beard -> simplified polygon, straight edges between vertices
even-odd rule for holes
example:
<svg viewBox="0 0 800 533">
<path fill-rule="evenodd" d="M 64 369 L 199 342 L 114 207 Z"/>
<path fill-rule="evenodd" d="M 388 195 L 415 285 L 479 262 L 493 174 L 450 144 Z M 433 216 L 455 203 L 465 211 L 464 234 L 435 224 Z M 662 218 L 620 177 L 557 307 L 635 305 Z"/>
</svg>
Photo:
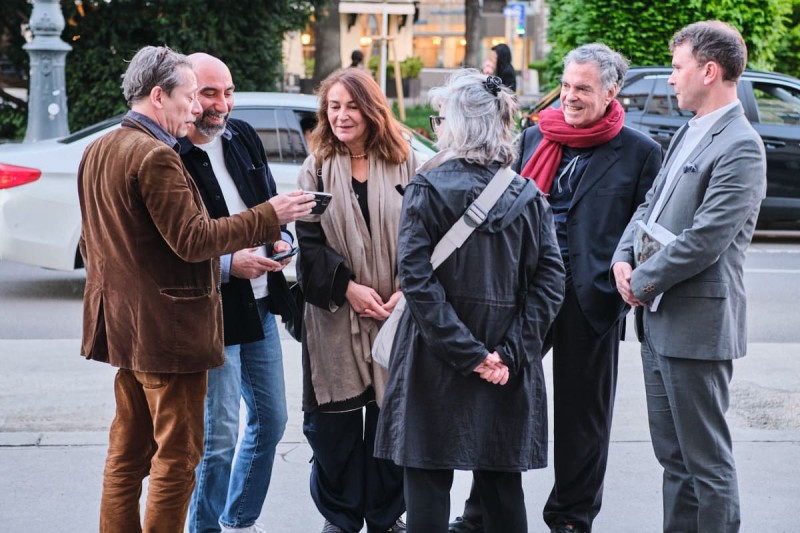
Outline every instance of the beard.
<svg viewBox="0 0 800 533">
<path fill-rule="evenodd" d="M 219 113 L 212 110 L 208 109 L 195 121 L 194 126 L 201 134 L 207 137 L 218 137 L 223 133 L 227 124 L 229 113 Z M 206 121 L 207 117 L 222 118 L 224 121 L 220 124 L 213 124 Z"/>
</svg>

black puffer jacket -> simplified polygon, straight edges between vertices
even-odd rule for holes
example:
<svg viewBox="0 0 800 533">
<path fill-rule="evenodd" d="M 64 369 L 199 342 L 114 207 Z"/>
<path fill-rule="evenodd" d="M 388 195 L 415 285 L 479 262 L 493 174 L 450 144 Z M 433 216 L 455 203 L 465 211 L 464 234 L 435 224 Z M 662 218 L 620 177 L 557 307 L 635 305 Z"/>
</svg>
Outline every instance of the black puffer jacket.
<svg viewBox="0 0 800 533">
<path fill-rule="evenodd" d="M 562 302 L 564 289 L 564 273 L 549 206 L 533 182 L 517 177 L 490 212 L 486 221 L 434 273 L 429 262 L 433 248 L 491 179 L 498 167 L 484 168 L 457 158 L 416 176 L 407 188 L 401 220 L 398 254 L 400 284 L 409 306 L 398 327 L 375 445 L 375 455 L 405 466 L 430 469 L 469 469 L 516 471 L 547 466 L 547 417 L 545 385 L 541 360 L 543 339 Z M 495 349 L 509 367 L 512 375 L 505 386 L 489 384 L 472 370 Z"/>
</svg>

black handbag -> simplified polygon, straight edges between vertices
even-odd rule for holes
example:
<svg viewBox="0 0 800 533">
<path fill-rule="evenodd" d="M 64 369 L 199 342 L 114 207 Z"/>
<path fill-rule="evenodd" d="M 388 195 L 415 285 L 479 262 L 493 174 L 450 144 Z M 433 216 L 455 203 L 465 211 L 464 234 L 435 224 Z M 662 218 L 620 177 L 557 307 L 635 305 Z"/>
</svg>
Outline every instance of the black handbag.
<svg viewBox="0 0 800 533">
<path fill-rule="evenodd" d="M 287 331 L 295 340 L 300 341 L 302 340 L 303 325 L 304 317 L 305 301 L 301 285 L 300 272 L 297 270 L 298 280 L 289 287 L 290 296 L 288 299 L 288 305 L 293 308 L 288 318 L 284 318 L 283 323 Z M 321 168 L 316 170 L 317 180 L 317 191 L 323 192 L 322 173 Z"/>
<path fill-rule="evenodd" d="M 303 321 L 305 302 L 303 293 L 299 281 L 289 287 L 290 296 L 287 303 L 291 307 L 293 307 L 288 319 L 283 320 L 284 326 L 289 334 L 297 341 L 301 341 L 302 337 Z"/>
</svg>

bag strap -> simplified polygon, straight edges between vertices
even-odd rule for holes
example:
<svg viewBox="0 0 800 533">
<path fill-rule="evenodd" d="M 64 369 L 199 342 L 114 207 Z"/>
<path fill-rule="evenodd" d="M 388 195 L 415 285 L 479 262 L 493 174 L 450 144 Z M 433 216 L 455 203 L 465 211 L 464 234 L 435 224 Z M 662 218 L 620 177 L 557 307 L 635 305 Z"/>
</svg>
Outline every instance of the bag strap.
<svg viewBox="0 0 800 533">
<path fill-rule="evenodd" d="M 462 245 L 476 228 L 483 223 L 490 211 L 508 187 L 516 174 L 507 167 L 501 167 L 476 199 L 467 209 L 462 217 L 460 217 L 436 245 L 432 254 L 431 263 L 435 271 L 457 248 Z"/>
</svg>

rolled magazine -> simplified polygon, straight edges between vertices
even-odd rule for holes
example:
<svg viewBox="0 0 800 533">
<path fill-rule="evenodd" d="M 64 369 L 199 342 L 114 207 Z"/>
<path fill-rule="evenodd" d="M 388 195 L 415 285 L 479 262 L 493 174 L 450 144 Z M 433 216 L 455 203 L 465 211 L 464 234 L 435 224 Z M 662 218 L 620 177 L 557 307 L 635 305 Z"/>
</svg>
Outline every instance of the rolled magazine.
<svg viewBox="0 0 800 533">
<path fill-rule="evenodd" d="M 661 250 L 670 243 L 675 240 L 676 235 L 657 223 L 653 223 L 650 227 L 641 220 L 637 220 L 634 229 L 634 260 L 636 268 Z M 656 296 L 647 306 L 651 312 L 655 312 L 659 306 L 663 293 Z"/>
</svg>

